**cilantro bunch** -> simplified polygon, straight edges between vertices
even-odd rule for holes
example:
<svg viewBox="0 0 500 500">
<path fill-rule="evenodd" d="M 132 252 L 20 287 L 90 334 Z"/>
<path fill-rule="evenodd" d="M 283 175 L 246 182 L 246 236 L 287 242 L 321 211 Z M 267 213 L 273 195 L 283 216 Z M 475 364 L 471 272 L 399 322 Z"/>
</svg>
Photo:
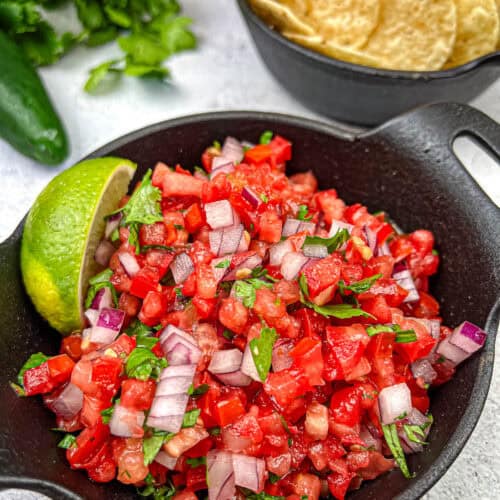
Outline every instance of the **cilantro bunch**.
<svg viewBox="0 0 500 500">
<path fill-rule="evenodd" d="M 0 0 L 0 29 L 6 32 L 22 49 L 33 64 L 39 66 L 53 64 L 72 48 L 79 44 L 84 44 L 90 47 L 98 46 L 116 40 L 123 53 L 121 58 L 105 61 L 90 71 L 90 76 L 84 87 L 87 92 L 95 92 L 109 88 L 109 84 L 123 75 L 164 79 L 169 75 L 168 69 L 163 65 L 164 61 L 177 52 L 196 48 L 196 38 L 189 28 L 191 19 L 179 15 L 180 7 L 176 0 L 71 0 L 82 26 L 81 33 L 64 32 L 60 35 L 46 19 L 46 11 L 68 4 L 70 0 Z"/>
</svg>

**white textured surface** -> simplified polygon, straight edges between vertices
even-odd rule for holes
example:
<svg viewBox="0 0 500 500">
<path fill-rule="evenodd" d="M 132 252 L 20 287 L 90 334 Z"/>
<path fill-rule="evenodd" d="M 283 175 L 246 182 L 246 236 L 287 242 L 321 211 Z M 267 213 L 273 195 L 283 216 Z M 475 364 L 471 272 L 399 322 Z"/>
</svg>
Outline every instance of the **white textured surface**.
<svg viewBox="0 0 500 500">
<path fill-rule="evenodd" d="M 257 55 L 233 1 L 225 0 L 183 0 L 186 14 L 196 19 L 195 30 L 201 43 L 197 51 L 180 55 L 171 61 L 169 66 L 173 74 L 173 84 L 168 87 L 162 84 L 126 79 L 113 94 L 97 97 L 88 96 L 81 90 L 89 68 L 114 55 L 116 50 L 111 46 L 95 50 L 78 49 L 54 67 L 42 69 L 42 76 L 57 108 L 64 120 L 71 142 L 71 155 L 64 165 L 57 168 L 40 166 L 16 153 L 0 141 L 0 176 L 4 193 L 0 201 L 0 241 L 6 238 L 16 226 L 41 190 L 54 175 L 98 147 L 123 134 L 146 125 L 173 117 L 213 110 L 246 109 L 273 111 L 318 118 L 283 91 L 266 70 Z M 489 398 L 477 428 L 457 461 L 435 487 L 424 497 L 428 500 L 455 499 L 500 499 L 498 487 L 500 483 L 500 398 L 500 362 L 497 360 Z M 472 164 L 473 173 L 485 190 L 496 202 L 500 203 L 500 168 L 465 144 L 462 157 Z M 472 103 L 500 122 L 500 81 Z"/>
</svg>

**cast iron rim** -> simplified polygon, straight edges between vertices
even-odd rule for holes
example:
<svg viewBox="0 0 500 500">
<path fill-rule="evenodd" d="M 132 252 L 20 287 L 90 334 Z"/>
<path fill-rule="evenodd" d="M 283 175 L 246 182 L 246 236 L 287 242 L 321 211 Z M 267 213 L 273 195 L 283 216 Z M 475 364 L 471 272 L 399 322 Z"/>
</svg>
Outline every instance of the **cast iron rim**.
<svg viewBox="0 0 500 500">
<path fill-rule="evenodd" d="M 482 65 L 491 62 L 496 63 L 500 62 L 500 51 L 496 51 L 473 60 L 457 67 L 445 70 L 416 72 L 409 71 L 387 70 L 345 62 L 341 60 L 326 56 L 289 40 L 278 32 L 269 27 L 260 17 L 255 14 L 248 4 L 248 0 L 237 0 L 241 11 L 245 18 L 266 35 L 295 53 L 302 58 L 314 61 L 329 68 L 342 70 L 348 72 L 352 72 L 374 77 L 384 78 L 394 80 L 419 81 L 425 81 L 443 79 L 448 79 L 464 75 L 478 68 Z"/>
<path fill-rule="evenodd" d="M 480 361 L 478 373 L 472 392 L 471 398 L 458 427 L 434 463 L 428 470 L 409 482 L 408 488 L 395 498 L 399 500 L 417 500 L 441 479 L 454 462 L 469 439 L 479 420 L 487 398 L 492 376 L 496 334 L 500 323 L 500 297 L 498 297 L 488 315 L 484 329 L 487 333 L 487 341 L 479 355 Z M 395 118 L 367 133 L 353 134 L 338 126 L 323 123 L 319 121 L 284 114 L 253 111 L 231 111 L 227 112 L 211 112 L 186 116 L 167 120 L 141 128 L 118 138 L 100 147 L 82 159 L 93 158 L 106 155 L 130 142 L 146 138 L 148 135 L 179 126 L 208 123 L 214 121 L 251 120 L 261 120 L 300 127 L 330 135 L 343 140 L 353 141 L 377 134 L 383 135 L 383 129 L 390 123 L 396 122 L 402 118 Z M 31 489 L 48 494 L 55 494 L 55 498 L 76 499 L 80 497 L 64 487 L 49 481 L 20 477 L 0 476 L 0 489 L 11 487 Z M 12 235 L 0 245 L 0 249 L 14 244 L 21 238 L 24 218 Z M 467 170 L 461 165 L 462 169 L 476 190 L 481 190 Z M 488 200 L 493 208 L 497 208 L 489 198 Z M 401 115 L 403 119 L 412 112 Z"/>
</svg>

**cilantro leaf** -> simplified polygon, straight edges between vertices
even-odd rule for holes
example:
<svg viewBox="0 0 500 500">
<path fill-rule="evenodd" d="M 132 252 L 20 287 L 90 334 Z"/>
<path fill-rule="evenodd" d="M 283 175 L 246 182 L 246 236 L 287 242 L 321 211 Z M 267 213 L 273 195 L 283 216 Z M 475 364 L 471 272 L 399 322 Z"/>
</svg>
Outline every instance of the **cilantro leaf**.
<svg viewBox="0 0 500 500">
<path fill-rule="evenodd" d="M 250 308 L 254 305 L 256 298 L 256 291 L 254 287 L 249 283 L 245 281 L 239 280 L 234 283 L 234 287 L 235 293 L 238 299 L 240 299 L 245 307 Z"/>
<path fill-rule="evenodd" d="M 252 339 L 250 342 L 250 348 L 255 365 L 260 378 L 264 382 L 268 375 L 271 366 L 273 346 L 278 337 L 275 329 L 266 327 L 261 330 L 261 334 L 259 338 Z"/>
<path fill-rule="evenodd" d="M 331 305 L 319 306 L 313 303 L 307 302 L 306 305 L 311 308 L 316 312 L 326 317 L 334 317 L 340 319 L 347 319 L 355 317 L 373 317 L 372 315 L 359 308 L 356 308 L 349 304 L 337 304 Z"/>
<path fill-rule="evenodd" d="M 122 60 L 111 60 L 100 64 L 90 70 L 90 75 L 84 86 L 85 91 L 92 94 L 96 94 L 100 91 L 107 91 L 111 86 L 115 84 L 118 77 L 122 70 L 117 66 Z"/>
<path fill-rule="evenodd" d="M 169 55 L 173 54 L 180 51 L 193 49 L 196 48 L 196 38 L 192 32 L 188 28 L 192 23 L 192 19 L 187 17 L 179 16 L 163 23 L 160 27 L 160 39 L 163 46 Z"/>
<path fill-rule="evenodd" d="M 281 477 L 271 472 L 269 474 L 269 482 L 272 484 L 274 484 L 278 482 L 281 478 Z"/>
<path fill-rule="evenodd" d="M 366 328 L 366 332 L 370 337 L 378 334 L 381 333 L 393 332 L 393 331 L 390 325 L 371 325 Z"/>
<path fill-rule="evenodd" d="M 200 456 L 202 457 L 192 458 L 188 458 L 186 459 L 186 463 L 190 465 L 190 466 L 194 468 L 199 466 L 202 465 L 206 465 L 207 461 L 206 460 L 206 456 Z"/>
<path fill-rule="evenodd" d="M 17 381 L 20 386 L 24 389 L 23 380 L 24 373 L 28 370 L 39 366 L 50 358 L 44 354 L 40 352 L 38 352 L 31 355 L 21 368 L 17 376 Z"/>
<path fill-rule="evenodd" d="M 227 260 L 224 260 L 215 265 L 215 268 L 220 268 L 224 269 L 229 267 L 230 265 L 230 259 L 225 259 Z"/>
<path fill-rule="evenodd" d="M 394 332 L 396 333 L 395 341 L 399 343 L 407 343 L 414 342 L 418 339 L 414 330 L 403 330 L 397 325 L 371 325 L 366 328 L 367 333 L 370 337 L 381 333 Z"/>
<path fill-rule="evenodd" d="M 195 426 L 197 420 L 202 410 L 198 409 L 194 409 L 185 413 L 183 419 L 182 428 L 187 428 Z"/>
<path fill-rule="evenodd" d="M 136 347 L 130 354 L 127 359 L 125 367 L 127 376 L 130 378 L 136 378 L 140 380 L 147 380 L 150 378 L 158 378 L 160 371 L 168 365 L 164 358 L 159 358 L 147 348 L 143 347 Z"/>
<path fill-rule="evenodd" d="M 307 279 L 304 274 L 301 274 L 298 279 L 299 287 L 302 293 L 305 297 L 309 297 L 309 293 Z"/>
<path fill-rule="evenodd" d="M 202 384 L 197 387 L 193 389 L 190 395 L 195 398 L 204 395 L 210 388 L 211 387 L 207 384 Z"/>
<path fill-rule="evenodd" d="M 346 290 L 348 290 L 356 294 L 360 294 L 365 292 L 369 290 L 372 286 L 383 274 L 375 274 L 374 276 L 368 277 L 356 282 L 349 284 L 351 285 L 347 285 L 341 280 L 338 285 L 340 293 L 344 294 Z"/>
<path fill-rule="evenodd" d="M 160 450 L 165 441 L 165 435 L 152 435 L 152 436 L 144 439 L 143 443 L 144 465 L 148 465 L 152 463 L 154 459 Z"/>
<path fill-rule="evenodd" d="M 259 144 L 261 144 L 266 145 L 270 143 L 273 137 L 273 132 L 268 130 L 265 130 L 261 135 L 259 139 Z"/>
<path fill-rule="evenodd" d="M 113 413 L 114 411 L 114 405 L 101 411 L 102 422 L 105 424 L 109 424 L 110 421 Z"/>
<path fill-rule="evenodd" d="M 308 221 L 312 219 L 312 216 L 308 216 L 308 209 L 307 205 L 300 205 L 299 208 L 296 218 L 299 220 L 304 221 Z"/>
<path fill-rule="evenodd" d="M 330 254 L 339 248 L 344 243 L 349 239 L 349 232 L 345 229 L 340 229 L 335 235 L 329 238 L 323 238 L 316 236 L 306 236 L 304 243 L 304 245 L 321 245 L 326 246 Z"/>
<path fill-rule="evenodd" d="M 73 448 L 77 446 L 76 442 L 76 438 L 74 435 L 70 434 L 66 434 L 63 438 L 57 445 L 60 448 L 66 449 Z"/>
<path fill-rule="evenodd" d="M 403 429 L 407 436 L 410 441 L 423 445 L 429 444 L 421 439 L 425 439 L 425 434 L 423 430 L 422 430 L 420 426 L 416 425 L 403 424 Z"/>
<path fill-rule="evenodd" d="M 265 268 L 261 266 L 257 266 L 252 270 L 251 277 L 254 278 L 265 279 L 271 282 L 277 282 L 278 280 L 269 275 L 268 270 Z"/>
<path fill-rule="evenodd" d="M 118 303 L 118 298 L 116 290 L 114 286 L 110 281 L 111 276 L 113 275 L 113 271 L 109 268 L 96 275 L 89 279 L 89 288 L 87 292 L 87 296 L 85 302 L 85 307 L 86 309 L 90 308 L 93 301 L 96 295 L 99 290 L 106 287 L 110 289 L 113 300 L 115 307 Z"/>
<path fill-rule="evenodd" d="M 147 33 L 134 33 L 127 36 L 118 38 L 118 44 L 123 51 L 127 54 L 134 63 L 143 64 L 150 66 L 155 66 L 161 63 L 168 56 L 168 52 L 158 40 L 153 36 Z"/>
<path fill-rule="evenodd" d="M 285 496 L 275 496 L 262 492 L 260 493 L 256 494 L 251 494 L 247 496 L 246 495 L 247 500 L 285 500 Z"/>
<path fill-rule="evenodd" d="M 414 330 L 402 330 L 396 332 L 396 336 L 395 341 L 398 343 L 409 343 L 416 342 L 417 338 L 416 334 Z"/>
<path fill-rule="evenodd" d="M 410 473 L 405 457 L 404 452 L 399 439 L 398 432 L 396 424 L 392 424 L 388 425 L 382 425 L 384 435 L 386 442 L 402 472 L 405 478 L 410 479 L 415 475 Z"/>
<path fill-rule="evenodd" d="M 156 487 L 155 484 L 155 480 L 149 472 L 145 479 L 146 486 L 141 489 L 137 488 L 136 490 L 138 495 L 145 497 L 151 497 L 155 500 L 168 500 L 175 496 L 176 492 L 177 492 L 175 486 L 170 482 L 168 484 Z"/>
</svg>

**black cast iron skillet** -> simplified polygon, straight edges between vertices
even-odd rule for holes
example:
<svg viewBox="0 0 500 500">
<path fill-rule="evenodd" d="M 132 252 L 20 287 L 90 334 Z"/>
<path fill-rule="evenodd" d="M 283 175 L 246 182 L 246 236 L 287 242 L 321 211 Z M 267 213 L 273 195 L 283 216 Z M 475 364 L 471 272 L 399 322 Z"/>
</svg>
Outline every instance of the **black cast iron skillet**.
<svg viewBox="0 0 500 500">
<path fill-rule="evenodd" d="M 420 105 L 441 101 L 469 102 L 493 83 L 500 75 L 500 53 L 495 52 L 461 66 L 444 71 L 416 72 L 383 70 L 349 63 L 322 55 L 290 41 L 276 31 L 267 26 L 250 8 L 247 0 L 238 0 L 238 4 L 262 59 L 275 78 L 292 94 L 304 104 L 317 112 L 345 122 L 363 125 L 377 125 L 397 115 Z"/>
<path fill-rule="evenodd" d="M 477 422 L 486 398 L 493 368 L 494 342 L 500 316 L 500 257 L 498 250 L 500 243 L 499 211 L 464 169 L 452 152 L 451 141 L 466 130 L 500 156 L 500 126 L 479 112 L 462 105 L 447 104 L 425 107 L 396 119 L 373 131 L 359 136 L 351 136 L 327 125 L 282 115 L 244 112 L 214 113 L 177 119 L 151 126 L 123 137 L 101 148 L 90 156 L 119 155 L 139 163 L 139 175 L 160 160 L 190 166 L 197 163 L 204 148 L 216 138 L 222 139 L 229 134 L 255 142 L 263 130 L 270 129 L 292 140 L 295 152 L 288 173 L 313 169 L 322 188 L 334 186 L 348 203 L 364 201 L 372 211 L 384 209 L 407 231 L 425 226 L 433 231 L 444 263 L 433 285 L 433 291 L 440 300 L 445 324 L 455 325 L 465 319 L 486 327 L 489 335 L 484 349 L 461 366 L 454 380 L 434 393 L 431 409 L 436 421 L 426 451 L 409 459 L 410 468 L 418 473 L 415 479 L 407 482 L 397 470 L 366 484 L 349 498 L 384 500 L 395 497 L 406 500 L 418 498 L 444 474 L 461 450 Z M 39 351 L 57 353 L 60 338 L 37 314 L 23 291 L 18 264 L 22 223 L 9 240 L 0 246 L 0 434 L 0 487 L 25 487 L 46 493 L 54 498 L 125 499 L 134 498 L 134 490 L 116 483 L 101 485 L 90 482 L 84 473 L 71 470 L 56 445 L 61 436 L 48 430 L 55 426 L 53 416 L 37 398 L 19 399 L 8 385 L 29 354 Z"/>
</svg>

